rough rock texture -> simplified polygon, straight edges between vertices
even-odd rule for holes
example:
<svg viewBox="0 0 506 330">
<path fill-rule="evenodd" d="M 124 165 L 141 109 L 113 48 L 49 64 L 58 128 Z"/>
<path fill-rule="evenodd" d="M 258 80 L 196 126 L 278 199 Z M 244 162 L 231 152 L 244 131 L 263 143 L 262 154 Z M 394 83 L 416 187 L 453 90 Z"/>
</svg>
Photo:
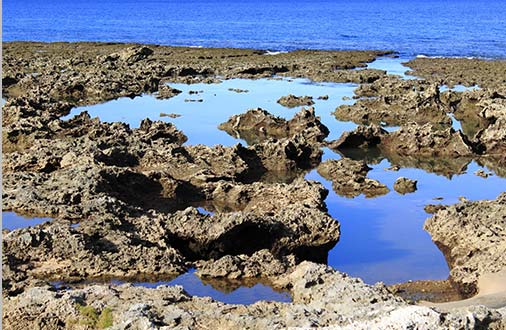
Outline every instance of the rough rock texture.
<svg viewBox="0 0 506 330">
<path fill-rule="evenodd" d="M 451 278 L 459 287 L 462 292 L 469 295 L 475 293 L 477 289 L 476 284 L 479 277 L 484 274 L 497 272 L 506 269 L 506 257 L 504 252 L 506 248 L 506 194 L 502 193 L 496 200 L 486 201 L 467 201 L 441 209 L 431 218 L 426 221 L 424 227 L 431 235 L 434 242 L 438 245 L 445 255 L 451 269 L 450 274 Z"/>
<path fill-rule="evenodd" d="M 339 326 L 351 328 L 410 328 L 421 324 L 431 329 L 500 326 L 501 314 L 481 307 L 442 314 L 426 307 L 407 305 L 403 300 L 388 293 L 380 284 L 374 288 L 329 268 L 301 260 L 326 261 L 327 253 L 339 240 L 339 224 L 328 215 L 323 200 L 328 192 L 318 183 L 296 179 L 320 163 L 325 130 L 309 108 L 298 113 L 286 136 L 268 136 L 250 147 L 185 146 L 185 135 L 170 124 L 145 120 L 137 130 L 121 123 L 106 124 L 83 114 L 69 121 L 59 120 L 77 106 L 91 105 L 124 96 L 132 97 L 148 93 L 161 98 L 177 94 L 166 83 L 217 83 L 220 79 L 283 76 L 310 78 L 315 81 L 355 82 L 364 84 L 357 90 L 359 102 L 342 113 L 357 122 L 399 123 L 407 127 L 389 135 L 378 129 L 360 133 L 366 138 L 354 143 L 353 133 L 345 139 L 344 149 L 356 146 L 366 149 L 374 145 L 384 152 L 400 150 L 398 163 L 440 168 L 416 157 L 432 157 L 431 148 L 444 149 L 444 157 L 483 154 L 479 161 L 504 174 L 504 92 L 499 83 L 482 92 L 440 95 L 437 80 L 402 82 L 379 70 L 352 70 L 387 52 L 365 51 L 299 51 L 269 56 L 264 51 L 237 49 L 203 49 L 104 43 L 15 43 L 4 43 L 2 79 L 6 104 L 2 107 L 3 145 L 3 210 L 54 217 L 53 221 L 31 228 L 3 232 L 4 327 L 13 329 L 40 328 L 94 328 L 110 315 L 116 329 L 135 328 L 283 328 L 293 326 Z M 252 306 L 232 306 L 202 298 L 190 297 L 178 288 L 149 289 L 129 286 L 92 286 L 83 282 L 84 289 L 59 290 L 46 287 L 48 280 L 80 281 L 100 277 L 128 278 L 179 273 L 197 265 L 211 276 L 263 279 L 275 287 L 291 291 L 294 304 L 261 302 Z M 468 245 L 445 252 L 459 262 L 452 264 L 452 279 L 468 290 L 476 273 L 502 266 L 495 249 L 503 249 L 500 229 L 505 226 L 492 223 L 474 231 L 462 224 L 469 234 L 450 241 Z M 355 194 L 357 190 L 387 189 L 379 183 L 368 181 L 363 163 L 324 168 L 330 178 Z M 463 120 L 464 135 L 435 128 L 449 125 L 448 111 L 458 118 L 469 118 L 469 126 Z M 500 213 L 495 206 L 488 206 L 479 216 Z M 201 214 L 194 206 L 204 206 L 215 214 Z M 462 167 L 460 157 L 446 167 Z M 460 223 L 450 231 L 458 236 Z M 341 170 L 352 178 L 345 181 Z M 275 122 L 265 114 L 265 121 Z"/>
<path fill-rule="evenodd" d="M 246 255 L 228 255 L 216 260 L 211 260 L 205 261 L 200 264 L 196 274 L 201 277 L 219 278 L 224 277 L 230 279 L 259 278 L 264 277 L 274 277 L 286 273 L 290 267 L 294 266 L 296 261 L 294 256 L 287 256 L 279 259 L 267 250 L 259 250 L 250 256 Z"/>
<path fill-rule="evenodd" d="M 98 102 L 122 96 L 130 96 L 157 92 L 163 81 L 182 82 L 217 82 L 216 76 L 226 79 L 234 77 L 252 78 L 269 77 L 275 74 L 293 77 L 304 77 L 319 81 L 350 81 L 359 82 L 376 79 L 383 73 L 377 70 L 369 70 L 358 73 L 349 73 L 348 69 L 359 66 L 364 66 L 378 56 L 390 52 L 364 51 L 298 51 L 270 56 L 266 56 L 264 51 L 240 49 L 198 49 L 186 47 L 168 47 L 152 45 L 147 46 L 132 44 L 94 43 L 59 43 L 15 42 L 4 44 L 2 78 L 4 86 L 4 94 L 9 97 L 36 90 L 37 86 L 43 90 L 51 90 L 51 94 L 56 100 L 71 99 L 77 102 L 88 103 L 94 99 Z"/>
<path fill-rule="evenodd" d="M 277 100 L 277 103 L 289 108 L 292 108 L 300 106 L 310 106 L 314 104 L 313 97 L 309 96 L 297 96 L 290 94 L 285 96 L 284 96 Z"/>
<path fill-rule="evenodd" d="M 437 204 L 428 204 L 424 206 L 424 210 L 426 213 L 433 214 L 442 209 L 444 209 L 448 206 L 447 205 Z"/>
<path fill-rule="evenodd" d="M 337 242 L 339 238 L 339 224 L 324 212 L 299 205 L 293 205 L 279 211 L 260 215 L 247 212 L 238 212 L 219 214 L 214 215 L 209 221 L 203 221 L 206 217 L 199 215 L 194 210 L 191 216 L 178 217 L 174 219 L 168 225 L 174 236 L 186 244 L 180 247 L 190 255 L 196 255 L 199 259 L 210 258 L 217 258 L 229 254 L 251 254 L 258 250 L 267 248 L 274 254 L 279 256 L 293 254 L 302 259 L 308 259 L 322 262 L 326 261 L 327 253 Z"/>
<path fill-rule="evenodd" d="M 465 173 L 470 162 L 474 157 L 480 163 L 487 162 L 488 166 L 495 167 L 500 171 L 502 167 L 499 165 L 505 161 L 495 158 L 487 160 L 489 156 L 478 155 L 465 152 L 466 156 L 456 156 L 455 150 L 460 150 L 462 146 L 461 142 L 470 143 L 466 138 L 460 138 L 460 134 L 447 129 L 441 131 L 438 127 L 434 127 L 427 124 L 422 128 L 413 123 L 407 127 L 391 133 L 387 132 L 377 125 L 363 126 L 358 126 L 355 130 L 343 133 L 339 139 L 327 143 L 327 146 L 345 157 L 360 160 L 365 160 L 370 164 L 378 164 L 384 159 L 388 159 L 394 168 L 406 167 L 419 168 L 428 172 L 446 176 L 450 178 L 457 174 Z M 431 149 L 430 145 L 437 143 L 441 146 L 450 142 L 450 148 L 439 150 Z M 464 145 L 462 149 L 469 147 Z"/>
<path fill-rule="evenodd" d="M 430 59 L 422 59 L 418 58 L 407 63 L 408 66 L 414 69 L 416 74 L 428 80 L 452 87 L 456 85 L 473 86 L 478 86 L 478 89 L 461 92 L 448 91 L 444 93 L 443 100 L 461 123 L 464 132 L 469 138 L 478 140 L 485 152 L 491 154 L 504 154 L 506 139 L 504 114 L 506 94 L 506 86 L 504 77 L 506 70 L 506 61 L 486 61 L 475 59 L 452 58 Z"/>
<path fill-rule="evenodd" d="M 324 200 L 329 192 L 318 182 L 297 179 L 289 184 L 283 183 L 269 183 L 257 182 L 250 184 L 241 184 L 222 181 L 209 186 L 209 192 L 211 204 L 214 209 L 222 212 L 239 210 L 259 214 L 278 211 L 296 203 L 314 209 L 325 211 L 326 207 Z"/>
<path fill-rule="evenodd" d="M 329 134 L 329 130 L 323 125 L 315 114 L 314 108 L 302 108 L 292 119 L 288 121 L 282 118 L 274 116 L 260 108 L 248 110 L 246 113 L 232 116 L 227 122 L 220 124 L 219 129 L 226 131 L 229 135 L 246 140 L 251 145 L 265 140 L 269 138 L 288 138 L 300 133 L 309 140 L 319 143 L 323 141 Z"/>
<path fill-rule="evenodd" d="M 378 146 L 383 138 L 389 133 L 377 125 L 370 125 L 368 126 L 358 126 L 355 130 L 351 131 L 344 132 L 339 139 L 332 141 L 328 143 L 328 147 L 335 150 L 349 149 L 360 148 L 365 149 L 369 149 Z"/>
<path fill-rule="evenodd" d="M 506 93 L 504 93 L 503 97 L 483 101 L 479 104 L 482 110 L 479 115 L 490 123 L 487 127 L 477 133 L 476 138 L 484 149 L 484 153 L 491 154 L 504 155 L 506 152 Z"/>
<path fill-rule="evenodd" d="M 193 207 L 167 215 L 154 212 L 136 217 L 118 218 L 113 215 L 85 219 L 76 227 L 66 220 L 56 220 L 34 227 L 12 231 L 4 236 L 4 269 L 8 275 L 4 275 L 4 290 L 15 294 L 25 283 L 20 283 L 10 271 L 26 274 L 23 279 L 46 278 L 65 280 L 74 278 L 83 279 L 104 276 L 131 277 L 137 274 L 169 274 L 180 273 L 186 269 L 186 260 L 217 258 L 227 255 L 250 254 L 266 248 L 279 258 L 292 254 L 299 258 L 325 262 L 328 250 L 339 240 L 339 224 L 324 212 L 317 209 L 293 203 L 274 212 L 267 209 L 263 211 L 223 213 L 212 216 L 201 214 Z"/>
<path fill-rule="evenodd" d="M 425 79 L 440 82 L 451 87 L 460 84 L 467 86 L 477 85 L 484 88 L 504 85 L 506 73 L 506 61 L 502 60 L 496 61 L 488 61 L 475 58 L 471 59 L 465 58 L 416 58 L 404 64 L 413 69 L 416 75 Z"/>
<path fill-rule="evenodd" d="M 328 180 L 332 181 L 333 190 L 339 195 L 347 197 L 355 197 L 363 193 L 367 197 L 374 197 L 386 194 L 390 191 L 387 187 L 376 180 L 367 178 L 366 175 L 371 170 L 364 161 L 357 161 L 345 158 L 338 160 L 328 160 L 320 164 L 317 169 L 319 174 Z"/>
<path fill-rule="evenodd" d="M 429 123 L 434 123 L 451 126 L 451 119 L 447 114 L 449 111 L 447 106 L 441 102 L 437 84 L 418 80 L 402 80 L 395 77 L 386 77 L 377 80 L 370 84 L 363 84 L 359 86 L 355 92 L 359 99 L 352 105 L 344 105 L 340 106 L 335 110 L 334 114 L 337 119 L 343 121 L 352 121 L 358 124 L 384 124 L 390 126 L 398 126 L 406 124 L 412 121 L 422 124 Z"/>
<path fill-rule="evenodd" d="M 440 129 L 431 124 L 421 125 L 413 123 L 404 126 L 383 138 L 380 148 L 390 153 L 394 153 L 402 155 L 417 155 L 438 157 L 441 156 L 450 156 L 454 157 L 463 156 L 469 156 L 473 154 L 473 149 L 471 144 L 465 136 L 459 131 L 454 131 L 452 128 Z"/>
<path fill-rule="evenodd" d="M 54 119 L 47 130 L 48 138 L 33 139 L 29 147 L 6 153 L 3 160 L 4 186 L 3 195 L 4 209 L 15 210 L 24 213 L 54 215 L 78 218 L 106 210 L 130 207 L 159 210 L 168 212 L 186 207 L 189 203 L 207 199 L 210 185 L 221 180 L 239 182 L 252 182 L 269 172 L 291 174 L 292 178 L 320 161 L 321 150 L 303 136 L 296 135 L 292 138 L 265 142 L 249 148 L 238 145 L 232 147 L 180 146 L 187 138 L 170 123 L 143 121 L 139 129 L 131 129 L 125 124 L 116 123 L 110 124 L 100 122 L 84 113 L 68 122 Z"/>
<path fill-rule="evenodd" d="M 78 226 L 72 226 L 70 222 L 63 220 L 54 220 L 38 226 L 12 231 L 5 235 L 3 240 L 4 262 L 3 290 L 13 295 L 26 284 L 21 282 L 10 272 L 14 271 L 24 275 L 23 280 L 43 279 L 66 280 L 74 278 L 80 279 L 107 276 L 129 277 L 138 274 L 177 274 L 186 270 L 185 258 L 172 245 L 178 242 L 169 233 L 157 227 L 149 227 L 147 222 L 137 225 L 111 216 L 85 220 Z"/>
<path fill-rule="evenodd" d="M 13 329 L 25 329 L 37 324 L 47 329 L 58 329 L 88 322 L 91 327 L 101 325 L 99 316 L 107 313 L 113 317 L 107 324 L 113 329 L 140 329 L 161 328 L 182 329 L 206 327 L 224 329 L 268 329 L 298 327 L 330 327 L 340 329 L 358 329 L 385 328 L 400 329 L 411 328 L 436 329 L 478 329 L 482 327 L 500 327 L 504 320 L 504 314 L 481 307 L 457 309 L 449 313 L 440 313 L 427 307 L 409 305 L 401 299 L 390 294 L 383 285 L 370 286 L 324 266 L 304 262 L 293 271 L 281 277 L 278 282 L 279 286 L 290 288 L 294 303 L 260 302 L 247 306 L 223 304 L 207 298 L 191 297 L 179 287 L 161 286 L 155 289 L 125 285 L 115 287 L 95 285 L 80 289 L 57 291 L 49 287 L 39 287 L 30 289 L 16 297 L 5 299 L 3 309 L 4 328 Z M 90 315 L 98 315 L 94 320 Z"/>
<path fill-rule="evenodd" d="M 401 194 L 411 193 L 416 191 L 417 189 L 417 180 L 413 180 L 408 178 L 403 177 L 399 177 L 395 182 L 393 187 L 395 191 Z"/>
<path fill-rule="evenodd" d="M 323 153 L 319 146 L 314 144 L 314 141 L 309 141 L 301 132 L 291 138 L 287 139 L 276 140 L 270 139 L 260 144 L 256 144 L 250 147 L 255 152 L 263 167 L 268 171 L 286 174 L 300 172 L 300 169 L 309 169 L 313 168 L 321 162 L 321 157 Z"/>
<path fill-rule="evenodd" d="M 177 89 L 171 87 L 165 84 L 161 84 L 158 89 L 158 93 L 156 95 L 157 98 L 160 99 L 168 99 L 181 93 L 181 91 Z"/>
</svg>

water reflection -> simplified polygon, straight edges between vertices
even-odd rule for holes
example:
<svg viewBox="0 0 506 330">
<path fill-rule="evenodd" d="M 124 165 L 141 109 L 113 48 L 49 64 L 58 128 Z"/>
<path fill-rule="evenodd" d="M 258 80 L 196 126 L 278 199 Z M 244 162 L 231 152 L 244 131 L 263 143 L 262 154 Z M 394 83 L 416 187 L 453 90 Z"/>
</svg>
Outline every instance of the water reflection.
<svg viewBox="0 0 506 330">
<path fill-rule="evenodd" d="M 215 300 L 230 304 L 241 304 L 246 305 L 255 303 L 259 301 L 291 302 L 291 297 L 289 293 L 285 291 L 275 290 L 267 284 L 258 279 L 242 280 L 216 279 L 201 279 L 195 273 L 195 269 L 191 269 L 186 273 L 178 276 L 166 277 L 143 275 L 133 278 L 124 279 L 118 278 L 100 278 L 73 283 L 66 283 L 59 281 L 50 283 L 57 289 L 79 288 L 85 287 L 91 284 L 103 284 L 118 285 L 130 283 L 134 286 L 149 288 L 156 288 L 164 285 L 169 286 L 180 285 L 189 295 L 199 297 L 210 297 Z"/>
<path fill-rule="evenodd" d="M 446 279 L 448 275 L 448 267 L 443 255 L 433 243 L 429 234 L 422 230 L 423 224 L 429 215 L 424 212 L 423 205 L 435 203 L 434 197 L 443 197 L 436 203 L 451 204 L 457 203 L 461 195 L 471 200 L 494 199 L 504 190 L 506 180 L 495 176 L 484 180 L 473 173 L 482 167 L 477 162 L 467 159 L 446 160 L 441 165 L 421 162 L 415 159 L 409 166 L 422 165 L 425 169 L 401 168 L 397 171 L 387 171 L 392 165 L 387 158 L 374 158 L 374 164 L 368 161 L 372 169 L 367 176 L 377 180 L 391 188 L 398 177 L 404 176 L 418 181 L 418 190 L 411 194 L 402 196 L 393 190 L 385 196 L 369 199 L 360 196 L 354 199 L 340 197 L 332 191 L 332 184 L 324 179 L 315 170 L 309 173 L 306 178 L 322 182 L 329 191 L 326 203 L 330 214 L 341 223 L 341 240 L 329 254 L 328 263 L 337 269 L 362 278 L 370 284 L 380 280 L 389 284 L 419 279 Z M 323 159 L 332 159 L 336 154 L 326 149 Z M 447 166 L 457 168 L 459 174 L 450 171 Z"/>
<path fill-rule="evenodd" d="M 253 281 L 248 282 L 240 281 L 232 281 L 224 279 L 210 279 L 204 280 L 195 275 L 193 271 L 179 276 L 173 280 L 168 282 L 150 282 L 136 283 L 133 285 L 154 288 L 160 285 L 180 285 L 192 296 L 204 297 L 208 296 L 214 299 L 225 303 L 234 304 L 252 304 L 256 302 L 264 300 L 266 301 L 291 302 L 291 298 L 288 292 L 282 292 L 276 291 L 267 285 Z"/>
<path fill-rule="evenodd" d="M 298 96 L 313 96 L 317 113 L 324 125 L 334 127 L 328 139 L 336 139 L 345 131 L 354 129 L 356 124 L 349 122 L 343 122 L 337 123 L 331 112 L 335 110 L 336 106 L 343 104 L 353 104 L 353 100 L 343 100 L 343 98 L 351 98 L 357 85 L 353 84 L 323 83 L 313 83 L 305 79 L 261 79 L 257 80 L 231 79 L 218 84 L 170 84 L 171 87 L 179 89 L 182 93 L 172 98 L 165 100 L 159 100 L 150 95 L 146 95 L 132 99 L 128 98 L 122 98 L 97 105 L 74 108 L 69 115 L 61 119 L 67 120 L 86 110 L 93 117 L 99 117 L 102 121 L 109 122 L 121 121 L 127 123 L 133 128 L 138 127 L 142 119 L 161 120 L 173 123 L 188 136 L 187 145 L 201 144 L 210 145 L 220 144 L 230 146 L 239 142 L 235 137 L 217 129 L 219 124 L 227 121 L 231 115 L 243 113 L 250 109 L 260 107 L 279 117 L 290 119 L 299 111 L 300 107 L 289 109 L 277 103 L 278 99 L 291 93 Z M 193 90 L 204 90 L 198 95 L 204 102 L 184 102 Z M 248 90 L 248 93 L 239 93 L 229 90 L 230 88 Z M 175 113 L 181 117 L 173 118 L 162 115 Z M 329 100 L 317 99 L 321 95 L 329 95 Z"/>
<path fill-rule="evenodd" d="M 367 176 L 387 185 L 392 191 L 384 196 L 368 200 L 362 196 L 352 199 L 337 196 L 332 190 L 332 186 L 314 170 L 307 174 L 306 178 L 322 182 L 330 192 L 326 201 L 330 214 L 341 222 L 342 239 L 329 254 L 329 264 L 338 269 L 363 278 L 367 282 L 383 281 L 389 283 L 420 279 L 445 279 L 448 275 L 448 267 L 442 254 L 432 242 L 430 237 L 422 228 L 427 215 L 423 209 L 425 205 L 434 203 L 433 197 L 444 197 L 440 203 L 451 204 L 458 202 L 458 196 L 464 196 L 469 199 L 495 199 L 504 188 L 506 181 L 497 176 L 482 179 L 472 174 L 481 167 L 477 162 L 467 158 L 440 159 L 417 157 L 408 157 L 391 154 L 384 155 L 377 150 L 347 150 L 341 155 L 325 148 L 322 159 L 338 159 L 342 156 L 364 160 L 373 168 Z M 357 126 L 353 123 L 336 121 L 332 113 L 338 105 L 351 104 L 354 100 L 343 100 L 343 97 L 351 97 L 356 86 L 352 84 L 338 84 L 312 83 L 303 79 L 266 79 L 252 80 L 232 79 L 219 84 L 169 84 L 173 87 L 183 91 L 179 96 L 166 100 L 158 100 L 151 96 L 121 99 L 90 107 L 75 108 L 69 117 L 86 110 L 105 121 L 125 121 L 135 128 L 145 117 L 172 122 L 189 137 L 187 144 L 232 145 L 241 141 L 216 128 L 219 124 L 228 120 L 230 116 L 242 113 L 251 108 L 262 107 L 274 115 L 288 119 L 292 118 L 299 108 L 288 109 L 276 103 L 280 97 L 289 94 L 314 96 L 316 113 L 330 130 L 329 140 L 337 139 L 343 132 L 352 130 Z M 394 181 L 401 175 L 418 181 L 418 190 L 414 193 L 402 196 L 392 190 Z M 405 72 L 407 68 L 402 66 L 400 59 L 385 58 L 373 62 L 372 66 L 394 73 Z M 506 173 L 503 166 L 491 159 L 480 159 L 480 163 L 497 173 Z M 207 290 L 211 287 L 198 282 L 194 275 L 189 274 L 185 280 L 195 286 L 195 290 Z M 203 90 L 199 95 L 203 102 L 184 102 L 191 90 Z M 226 205 L 197 205 L 205 208 L 200 211 L 226 212 Z M 263 182 L 280 181 L 279 177 L 268 173 Z M 177 118 L 159 117 L 160 113 L 176 113 L 182 116 Z M 401 167 L 399 171 L 385 171 L 393 165 Z M 229 88 L 248 90 L 248 93 L 236 93 Z M 329 100 L 318 100 L 319 95 L 329 95 Z M 286 183 L 293 179 L 293 175 L 286 175 Z M 261 295 L 261 290 L 255 296 Z"/>
<path fill-rule="evenodd" d="M 17 229 L 36 226 L 37 225 L 52 220 L 51 218 L 37 217 L 27 217 L 17 214 L 14 212 L 2 212 L 2 229 L 14 230 Z"/>
<path fill-rule="evenodd" d="M 446 85 L 443 85 L 439 87 L 440 92 L 453 91 L 458 92 L 471 91 L 478 90 L 481 88 L 477 85 L 470 86 L 466 86 L 459 84 L 457 84 L 451 88 Z"/>
<path fill-rule="evenodd" d="M 411 69 L 401 63 L 406 62 L 410 59 L 405 58 L 405 59 L 390 57 L 380 57 L 375 60 L 367 65 L 367 68 L 372 69 L 384 70 L 387 71 L 387 74 L 400 76 L 401 79 L 408 80 L 419 79 L 416 77 L 405 74 Z"/>
</svg>

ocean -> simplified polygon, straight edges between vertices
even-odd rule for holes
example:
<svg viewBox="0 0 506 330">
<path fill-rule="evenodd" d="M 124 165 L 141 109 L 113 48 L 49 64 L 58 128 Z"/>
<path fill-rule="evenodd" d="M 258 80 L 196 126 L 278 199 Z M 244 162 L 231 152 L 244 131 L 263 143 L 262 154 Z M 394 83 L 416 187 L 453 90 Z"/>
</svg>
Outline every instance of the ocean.
<svg viewBox="0 0 506 330">
<path fill-rule="evenodd" d="M 459 1 L 429 0 L 425 1 L 379 0 L 296 1 L 278 0 L 244 0 L 240 1 L 198 0 L 183 1 L 167 0 L 89 0 L 75 1 L 53 0 L 3 0 L 3 41 L 84 41 L 131 42 L 200 47 L 231 47 L 265 49 L 276 51 L 303 49 L 386 49 L 398 51 L 401 56 L 410 57 L 419 55 L 506 58 L 506 1 L 463 0 Z"/>
</svg>

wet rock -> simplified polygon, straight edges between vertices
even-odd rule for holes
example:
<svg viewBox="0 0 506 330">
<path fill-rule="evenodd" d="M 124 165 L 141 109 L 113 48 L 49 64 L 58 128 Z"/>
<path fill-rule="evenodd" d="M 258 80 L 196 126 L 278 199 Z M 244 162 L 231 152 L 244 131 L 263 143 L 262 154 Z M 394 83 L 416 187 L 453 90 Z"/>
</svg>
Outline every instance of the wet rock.
<svg viewBox="0 0 506 330">
<path fill-rule="evenodd" d="M 262 109 L 258 108 L 249 110 L 244 114 L 232 116 L 227 122 L 220 124 L 219 129 L 226 131 L 229 135 L 245 139 L 250 144 L 254 144 L 265 140 L 271 137 L 276 139 L 292 137 L 298 133 L 302 134 L 308 139 L 317 142 L 322 142 L 325 137 L 329 135 L 329 130 L 320 122 L 319 117 L 315 116 L 314 108 L 304 108 L 288 121 L 282 118 L 274 116 Z"/>
<path fill-rule="evenodd" d="M 297 96 L 291 94 L 282 97 L 276 102 L 286 107 L 291 108 L 301 106 L 310 106 L 314 104 L 313 98 L 310 96 Z"/>
<path fill-rule="evenodd" d="M 412 180 L 404 177 L 400 177 L 395 181 L 394 186 L 394 190 L 399 193 L 405 195 L 403 194 L 415 192 L 417 189 L 417 180 Z"/>
<path fill-rule="evenodd" d="M 173 88 L 166 84 L 160 84 L 158 88 L 158 93 L 156 94 L 156 98 L 161 99 L 168 99 L 173 97 L 183 92 L 177 89 Z"/>
<path fill-rule="evenodd" d="M 488 178 L 491 174 L 492 173 L 488 173 L 481 169 L 478 170 L 473 173 L 477 176 L 484 178 Z"/>
<path fill-rule="evenodd" d="M 506 259 L 504 254 L 506 241 L 506 194 L 502 193 L 496 200 L 486 201 L 467 201 L 447 207 L 439 211 L 425 222 L 424 228 L 431 234 L 433 240 L 443 252 L 449 264 L 451 278 L 458 286 L 461 292 L 467 295 L 475 294 L 477 281 L 483 274 L 497 272 L 506 268 Z"/>
<path fill-rule="evenodd" d="M 328 100 L 329 98 L 329 96 L 327 95 L 324 95 L 320 96 L 316 99 L 321 100 Z"/>
<path fill-rule="evenodd" d="M 371 170 L 364 161 L 357 161 L 345 158 L 338 160 L 328 160 L 320 164 L 317 169 L 318 173 L 328 180 L 332 181 L 333 190 L 339 195 L 347 197 L 355 197 L 363 193 L 368 198 L 374 197 L 386 194 L 390 191 L 387 187 L 376 180 L 370 179 L 366 177 L 367 173 Z"/>
<path fill-rule="evenodd" d="M 440 204 L 429 204 L 424 206 L 424 210 L 426 213 L 433 214 L 440 210 L 444 209 L 448 206 Z"/>
<path fill-rule="evenodd" d="M 449 280 L 417 280 L 391 285 L 388 287 L 390 291 L 403 298 L 410 301 L 417 302 L 428 301 L 437 303 L 440 302 L 456 301 L 464 299 L 464 298 L 453 286 Z"/>
</svg>

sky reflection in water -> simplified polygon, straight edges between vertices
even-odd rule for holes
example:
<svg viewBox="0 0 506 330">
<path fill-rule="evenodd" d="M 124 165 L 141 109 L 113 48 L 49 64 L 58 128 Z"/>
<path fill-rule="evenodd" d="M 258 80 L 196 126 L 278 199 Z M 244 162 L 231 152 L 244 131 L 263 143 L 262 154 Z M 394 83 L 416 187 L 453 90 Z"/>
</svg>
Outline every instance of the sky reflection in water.
<svg viewBox="0 0 506 330">
<path fill-rule="evenodd" d="M 342 235 L 340 241 L 329 254 L 329 264 L 337 269 L 362 278 L 369 283 L 380 281 L 391 283 L 420 279 L 445 279 L 448 275 L 448 267 L 442 254 L 431 240 L 429 234 L 422 229 L 424 221 L 429 215 L 423 211 L 424 205 L 432 203 L 452 204 L 458 202 L 458 197 L 463 196 L 472 200 L 496 198 L 505 185 L 506 180 L 495 176 L 484 179 L 473 174 L 480 166 L 473 162 L 469 164 L 464 174 L 447 177 L 413 168 L 402 168 L 399 172 L 385 171 L 391 165 L 386 159 L 377 164 L 368 175 L 387 185 L 392 190 L 387 195 L 370 199 L 361 196 L 351 199 L 338 196 L 332 191 L 331 183 L 320 177 L 314 170 L 307 174 L 306 178 L 320 181 L 330 192 L 326 201 L 330 214 L 341 223 Z M 343 96 L 351 99 L 356 84 L 312 83 L 304 79 L 286 80 L 248 80 L 232 79 L 219 84 L 169 84 L 183 91 L 179 96 L 166 100 L 158 100 L 151 96 L 145 96 L 132 99 L 124 98 L 93 106 L 74 109 L 67 119 L 86 109 L 92 117 L 98 116 L 104 121 L 124 121 L 136 128 L 144 117 L 172 122 L 189 137 L 187 144 L 230 145 L 242 142 L 217 129 L 219 124 L 228 120 L 231 115 L 242 113 L 251 108 L 261 107 L 273 114 L 289 119 L 301 108 L 288 109 L 276 103 L 277 99 L 290 93 L 298 96 L 309 95 L 314 97 L 316 113 L 330 130 L 329 140 L 336 139 L 345 131 L 353 130 L 357 125 L 350 122 L 338 122 L 331 113 L 340 104 L 351 104 L 354 100 L 343 100 Z M 406 68 L 399 64 L 406 59 L 384 58 L 369 64 L 371 68 L 387 69 L 390 74 L 404 75 Z M 393 191 L 393 182 L 400 176 L 418 180 L 418 191 L 403 196 Z M 337 159 L 341 156 L 325 148 L 324 159 Z M 181 114 L 179 118 L 160 117 L 160 112 Z M 247 89 L 249 93 L 235 93 L 228 88 Z M 184 102 L 185 99 L 203 99 L 203 102 Z M 329 100 L 316 100 L 320 95 L 329 95 Z M 190 90 L 204 92 L 189 95 Z M 444 197 L 442 201 L 432 200 L 436 197 Z M 434 165 L 428 162 L 428 169 Z"/>
<path fill-rule="evenodd" d="M 37 225 L 51 220 L 51 218 L 34 218 L 26 217 L 19 215 L 14 212 L 2 212 L 2 229 L 15 230 L 15 229 L 24 228 Z"/>
<path fill-rule="evenodd" d="M 275 291 L 269 286 L 259 283 L 256 284 L 251 287 L 226 285 L 226 283 L 221 281 L 223 286 L 215 287 L 211 284 L 204 281 L 194 274 L 194 269 L 189 272 L 179 276 L 171 281 L 149 282 L 143 282 L 135 283 L 134 286 L 141 286 L 149 288 L 155 288 L 161 285 L 180 285 L 192 296 L 204 297 L 208 296 L 214 299 L 225 303 L 234 304 L 251 304 L 262 300 L 284 302 L 290 302 L 291 298 L 288 292 L 279 292 Z"/>
</svg>

